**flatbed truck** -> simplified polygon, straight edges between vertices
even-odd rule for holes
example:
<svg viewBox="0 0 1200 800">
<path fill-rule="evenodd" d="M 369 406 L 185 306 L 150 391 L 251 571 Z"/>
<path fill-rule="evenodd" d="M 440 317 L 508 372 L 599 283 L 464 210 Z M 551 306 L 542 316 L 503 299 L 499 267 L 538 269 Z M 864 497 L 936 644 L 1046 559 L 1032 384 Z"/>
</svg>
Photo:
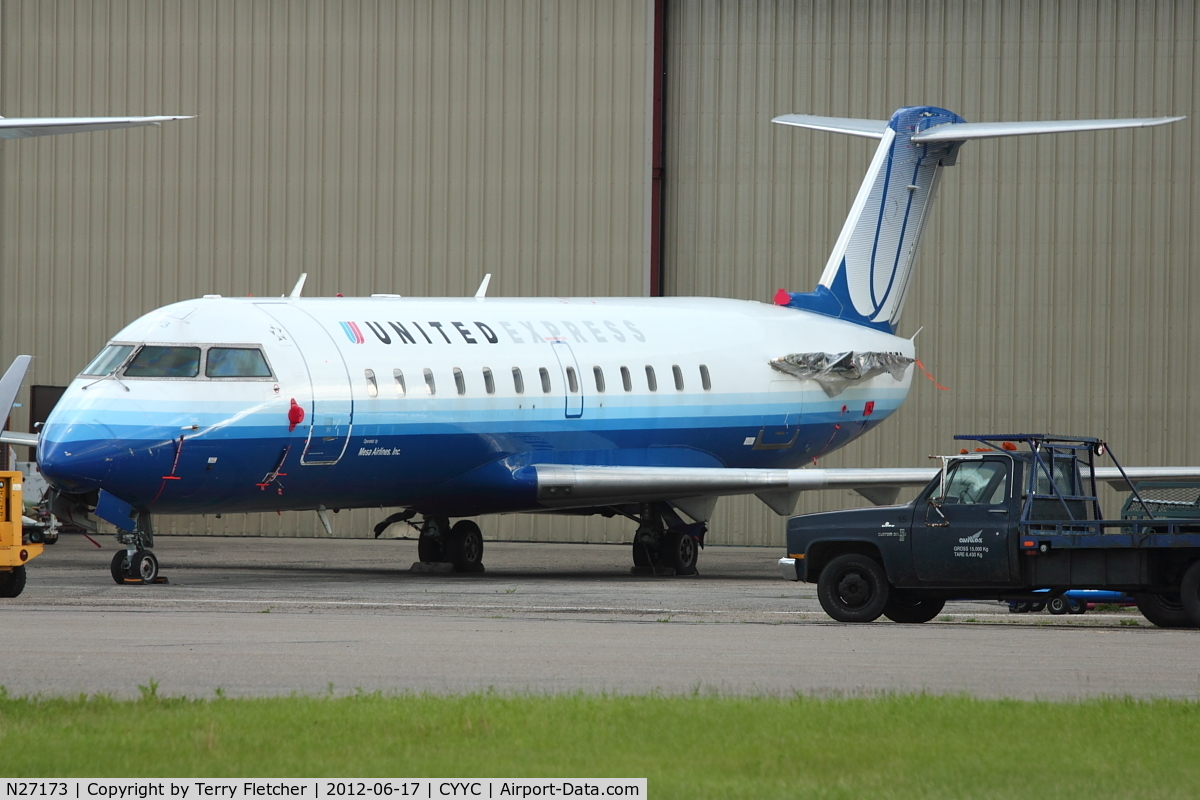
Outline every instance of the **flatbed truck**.
<svg viewBox="0 0 1200 800">
<path fill-rule="evenodd" d="M 869 622 L 883 616 L 900 623 L 922 623 L 937 617 L 948 599 L 989 599 L 1013 602 L 1046 602 L 1079 588 L 1118 591 L 1133 595 L 1142 614 L 1158 627 L 1200 628 L 1200 519 L 1157 516 L 1128 480 L 1131 499 L 1144 512 L 1134 519 L 1104 519 L 1096 492 L 1095 459 L 1112 453 L 1101 439 L 1036 434 L 960 436 L 954 438 L 978 445 L 953 456 L 942 456 L 940 473 L 909 504 L 793 516 L 787 524 L 787 556 L 778 562 L 785 579 L 816 583 L 821 606 L 832 618 L 844 622 Z"/>
</svg>

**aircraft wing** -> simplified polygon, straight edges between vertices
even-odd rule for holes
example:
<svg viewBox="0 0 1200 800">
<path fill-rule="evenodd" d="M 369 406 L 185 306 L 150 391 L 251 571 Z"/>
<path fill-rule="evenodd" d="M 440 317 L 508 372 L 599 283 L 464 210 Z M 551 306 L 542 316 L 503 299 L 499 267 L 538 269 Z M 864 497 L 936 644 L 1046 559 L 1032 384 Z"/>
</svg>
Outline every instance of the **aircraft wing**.
<svg viewBox="0 0 1200 800">
<path fill-rule="evenodd" d="M 190 116 L 147 116 L 145 117 L 91 117 L 69 118 L 0 118 L 0 139 L 16 139 L 61 134 L 98 131 L 145 126 L 157 126 L 165 122 L 194 118 Z"/>
<path fill-rule="evenodd" d="M 636 502 L 672 501 L 692 517 L 692 509 L 704 507 L 688 500 L 734 495 L 754 494 L 780 516 L 792 515 L 800 492 L 827 489 L 847 489 L 856 491 L 877 505 L 894 503 L 902 487 L 923 487 L 937 476 L 939 468 L 810 468 L 786 470 L 753 469 L 585 466 L 535 465 L 538 502 L 550 510 L 600 506 Z M 1124 472 L 1132 482 L 1155 480 L 1200 480 L 1200 467 L 1130 467 Z M 1129 490 L 1125 479 L 1117 467 L 1096 467 L 1096 478 L 1118 490 Z"/>
</svg>

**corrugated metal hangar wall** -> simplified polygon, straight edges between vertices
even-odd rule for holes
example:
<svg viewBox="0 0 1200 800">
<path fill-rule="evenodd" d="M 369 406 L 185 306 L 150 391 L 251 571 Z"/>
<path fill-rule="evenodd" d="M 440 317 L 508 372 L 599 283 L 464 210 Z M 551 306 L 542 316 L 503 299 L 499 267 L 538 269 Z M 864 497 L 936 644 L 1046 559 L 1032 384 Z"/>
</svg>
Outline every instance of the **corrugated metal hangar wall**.
<svg viewBox="0 0 1200 800">
<path fill-rule="evenodd" d="M 973 121 L 1197 114 L 1196 3 L 844 2 L 305 2 L 9 2 L 0 7 L 0 112 L 12 116 L 185 113 L 200 117 L 164 128 L 0 143 L 0 360 L 37 353 L 32 383 L 63 386 L 118 328 L 156 306 L 205 293 L 273 295 L 285 292 L 301 271 L 310 273 L 307 293 L 468 295 L 485 272 L 493 272 L 492 295 L 642 294 L 651 261 L 652 64 L 656 13 L 665 14 L 666 96 L 661 247 L 664 292 L 769 300 L 776 287 L 805 291 L 814 285 L 871 155 L 872 142 L 770 125 L 770 117 L 787 112 L 883 118 L 900 105 L 940 104 Z M 896 418 L 821 466 L 922 466 L 929 452 L 947 452 L 953 432 L 1034 429 L 1107 436 L 1127 464 L 1195 464 L 1198 436 L 1188 411 L 1200 379 L 1189 358 L 1200 280 L 1193 280 L 1196 124 L 1191 120 L 1164 129 L 971 142 L 945 177 L 900 330 L 920 334 L 918 353 L 948 392 L 922 380 Z M 629 524 L 553 517 L 509 517 L 483 522 L 485 533 L 505 538 L 628 541 Z M 782 521 L 753 499 L 723 499 L 709 541 L 777 545 Z M 173 520 L 177 532 L 316 534 L 315 515 L 236 517 Z M 366 536 L 379 513 L 353 512 L 334 517 L 338 535 Z M 804 511 L 859 503 L 856 495 L 806 495 Z"/>
</svg>

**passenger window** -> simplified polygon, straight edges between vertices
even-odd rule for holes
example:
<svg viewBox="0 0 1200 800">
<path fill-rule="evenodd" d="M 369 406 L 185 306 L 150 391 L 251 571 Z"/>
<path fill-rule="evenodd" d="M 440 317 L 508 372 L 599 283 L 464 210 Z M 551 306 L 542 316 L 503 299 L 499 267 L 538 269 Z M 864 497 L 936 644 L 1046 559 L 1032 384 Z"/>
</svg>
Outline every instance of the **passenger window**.
<svg viewBox="0 0 1200 800">
<path fill-rule="evenodd" d="M 551 386 L 550 377 L 547 368 L 539 368 L 539 373 L 543 392 L 547 394 L 551 392 Z"/>
<path fill-rule="evenodd" d="M 579 389 L 579 385 L 575 369 L 576 368 L 568 366 L 566 369 L 566 374 L 568 382 L 569 390 L 572 393 L 578 393 Z"/>
<path fill-rule="evenodd" d="M 141 348 L 126 368 L 124 375 L 131 378 L 148 377 L 183 378 L 197 377 L 199 371 L 200 351 L 199 347 L 185 347 L 146 345 Z"/>
<path fill-rule="evenodd" d="M 678 365 L 673 365 L 672 369 L 675 387 L 678 391 L 684 391 L 684 381 L 681 369 Z"/>
<path fill-rule="evenodd" d="M 945 505 L 985 504 L 996 505 L 1007 501 L 1007 467 L 1004 463 L 996 461 L 982 461 L 980 462 L 961 462 L 952 471 L 947 479 Z"/>
<path fill-rule="evenodd" d="M 495 385 L 492 371 L 488 368 L 484 367 L 483 370 L 483 374 L 485 389 L 486 393 L 490 395 L 495 393 Z"/>
<path fill-rule="evenodd" d="M 632 392 L 632 387 L 631 375 L 628 368 L 623 365 L 620 369 L 623 387 L 625 392 Z"/>
<path fill-rule="evenodd" d="M 648 364 L 645 368 L 647 384 L 649 391 L 653 392 L 657 392 L 657 383 L 654 368 Z"/>
<path fill-rule="evenodd" d="M 461 396 L 466 393 L 465 379 L 462 371 L 460 368 L 454 367 L 453 372 L 457 394 Z"/>
<path fill-rule="evenodd" d="M 699 368 L 702 384 L 702 388 L 706 391 L 711 391 L 711 380 L 709 371 L 707 365 L 701 364 Z"/>
<path fill-rule="evenodd" d="M 513 367 L 512 372 L 514 385 L 514 389 L 517 394 L 524 394 L 524 386 L 522 373 L 519 367 Z"/>
<path fill-rule="evenodd" d="M 97 376 L 106 376 L 114 372 L 125 360 L 135 347 L 132 345 L 109 345 L 83 370 L 82 375 Z"/>
<path fill-rule="evenodd" d="M 593 371 L 596 389 L 597 393 L 605 393 L 605 381 L 602 368 L 598 366 L 594 366 Z"/>
<path fill-rule="evenodd" d="M 370 369 L 365 369 L 365 376 L 367 384 L 367 389 L 369 397 L 377 397 L 378 393 L 378 387 L 374 372 Z"/>
<path fill-rule="evenodd" d="M 404 376 L 402 371 L 394 368 L 393 373 L 396 389 L 397 396 L 402 397 L 406 396 L 406 388 Z"/>
<path fill-rule="evenodd" d="M 206 376 L 212 378 L 235 377 L 248 377 L 267 378 L 271 377 L 271 371 L 261 351 L 256 348 L 235 348 L 211 347 L 208 352 L 205 370 Z"/>
<path fill-rule="evenodd" d="M 431 396 L 436 394 L 436 387 L 434 375 L 430 369 L 426 368 L 423 371 L 427 393 Z"/>
</svg>

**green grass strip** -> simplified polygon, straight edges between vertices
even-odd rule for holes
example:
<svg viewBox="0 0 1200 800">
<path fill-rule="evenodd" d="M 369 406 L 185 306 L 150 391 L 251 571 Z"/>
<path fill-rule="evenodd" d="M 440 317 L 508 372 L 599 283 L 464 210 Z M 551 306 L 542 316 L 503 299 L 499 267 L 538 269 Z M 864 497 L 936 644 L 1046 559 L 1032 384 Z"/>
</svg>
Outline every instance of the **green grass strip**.
<svg viewBox="0 0 1200 800">
<path fill-rule="evenodd" d="M 0 774 L 13 777 L 647 777 L 652 798 L 965 798 L 1194 798 L 1200 791 L 1200 702 L 1108 699 L 1073 702 L 1034 702 L 920 695 L 857 698 L 682 696 L 526 695 L 378 695 L 196 700 L 162 698 L 149 690 L 141 700 L 0 698 Z"/>
</svg>

